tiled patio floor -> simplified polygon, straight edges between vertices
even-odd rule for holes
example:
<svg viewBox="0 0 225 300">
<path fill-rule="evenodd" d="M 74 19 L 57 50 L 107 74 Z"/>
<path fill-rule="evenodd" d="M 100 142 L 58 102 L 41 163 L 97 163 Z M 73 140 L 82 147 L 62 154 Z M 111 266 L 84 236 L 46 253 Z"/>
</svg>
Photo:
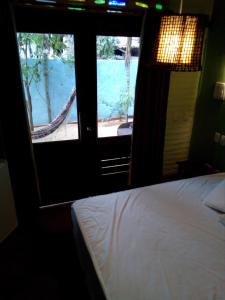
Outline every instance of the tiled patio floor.
<svg viewBox="0 0 225 300">
<path fill-rule="evenodd" d="M 44 142 L 56 141 L 67 140 L 71 140 L 78 139 L 78 124 L 74 123 L 72 124 L 64 124 L 59 127 L 56 131 L 49 135 L 45 137 L 39 139 L 33 140 L 33 143 Z M 98 123 L 98 137 L 106 137 L 117 136 L 117 131 L 118 127 L 125 121 L 121 121 L 117 120 L 118 121 L 103 121 Z M 37 127 L 36 130 L 41 128 L 42 127 Z"/>
</svg>

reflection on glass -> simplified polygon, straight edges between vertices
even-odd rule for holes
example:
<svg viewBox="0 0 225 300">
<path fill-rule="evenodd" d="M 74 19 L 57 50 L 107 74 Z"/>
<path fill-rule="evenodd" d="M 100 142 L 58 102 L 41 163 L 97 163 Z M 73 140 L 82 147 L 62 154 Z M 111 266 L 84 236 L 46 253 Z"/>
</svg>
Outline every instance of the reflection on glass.
<svg viewBox="0 0 225 300">
<path fill-rule="evenodd" d="M 76 95 L 76 91 L 74 63 L 74 40 L 72 35 L 58 34 L 48 34 L 26 33 L 19 32 L 17 36 L 20 58 L 22 75 L 26 105 L 31 134 L 33 142 L 43 142 L 60 140 L 77 139 L 78 133 Z"/>
<path fill-rule="evenodd" d="M 98 137 L 102 137 L 124 135 L 128 135 L 132 134 L 133 124 L 134 98 L 138 62 L 139 48 L 139 38 L 135 37 L 123 37 L 101 36 L 97 36 L 97 82 L 98 104 Z"/>
</svg>

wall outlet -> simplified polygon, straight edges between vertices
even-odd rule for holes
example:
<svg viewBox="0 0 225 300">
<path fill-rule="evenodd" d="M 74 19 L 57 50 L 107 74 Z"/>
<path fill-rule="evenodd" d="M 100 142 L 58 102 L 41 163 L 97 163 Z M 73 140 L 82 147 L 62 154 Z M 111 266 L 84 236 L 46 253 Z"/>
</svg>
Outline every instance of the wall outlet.
<svg viewBox="0 0 225 300">
<path fill-rule="evenodd" d="M 220 144 L 221 146 L 225 146 L 225 135 L 221 135 L 220 140 Z"/>
<path fill-rule="evenodd" d="M 215 144 L 216 143 L 220 143 L 221 135 L 219 132 L 215 132 L 214 139 Z"/>
</svg>

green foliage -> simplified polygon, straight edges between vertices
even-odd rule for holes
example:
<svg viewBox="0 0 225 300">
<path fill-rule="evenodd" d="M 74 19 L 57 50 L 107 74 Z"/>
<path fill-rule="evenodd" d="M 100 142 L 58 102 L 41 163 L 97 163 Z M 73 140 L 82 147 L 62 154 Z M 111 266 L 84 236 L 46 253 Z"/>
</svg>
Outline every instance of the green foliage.
<svg viewBox="0 0 225 300">
<path fill-rule="evenodd" d="M 97 39 L 97 57 L 103 59 L 113 58 L 114 56 L 114 51 L 117 46 L 118 46 L 119 42 L 118 38 L 117 38 L 110 36 L 99 36 Z"/>
<path fill-rule="evenodd" d="M 54 57 L 55 56 L 61 56 L 63 52 L 67 47 L 65 43 L 63 41 L 63 35 L 61 34 L 52 34 L 50 38 L 50 46 L 53 50 Z"/>
<path fill-rule="evenodd" d="M 18 41 L 20 56 L 24 58 L 24 62 L 21 62 L 21 67 L 23 78 L 26 83 L 29 86 L 31 84 L 32 80 L 37 81 L 39 81 L 40 77 L 39 72 L 39 66 L 40 62 L 38 59 L 32 66 L 28 64 L 28 59 L 33 57 L 35 55 L 33 49 L 32 50 L 32 45 L 34 42 L 34 38 L 33 34 L 27 33 L 19 33 L 17 39 L 18 37 Z"/>
<path fill-rule="evenodd" d="M 123 116 L 127 117 L 128 115 L 128 111 L 131 106 L 134 102 L 134 98 L 131 96 L 130 96 L 128 91 L 126 90 L 125 90 L 121 92 L 120 97 L 120 101 L 116 104 L 116 108 L 119 114 L 119 116 Z"/>
<path fill-rule="evenodd" d="M 21 62 L 21 68 L 23 81 L 24 83 L 26 99 L 25 98 L 31 130 L 33 131 L 32 103 L 32 96 L 30 90 L 30 86 L 33 81 L 37 83 L 40 81 L 41 75 L 40 73 L 43 72 L 45 80 L 45 95 L 49 120 L 49 123 L 52 119 L 51 108 L 51 102 L 48 89 L 48 78 L 49 74 L 48 59 L 58 57 L 63 58 L 64 50 L 66 50 L 67 46 L 64 42 L 64 34 L 47 34 L 25 33 L 18 33 L 17 37 Z M 61 59 L 65 62 L 68 61 L 65 59 Z M 40 67 L 43 65 L 43 68 Z"/>
<path fill-rule="evenodd" d="M 127 37 L 126 49 L 125 56 L 126 81 L 126 86 L 123 91 L 121 91 L 119 100 L 113 106 L 109 103 L 107 101 L 103 101 L 103 103 L 107 106 L 111 108 L 111 112 L 109 117 L 110 117 L 116 112 L 119 117 L 125 117 L 128 122 L 128 113 L 129 109 L 133 103 L 134 102 L 134 98 L 130 95 L 130 69 L 131 49 L 132 39 L 131 37 Z M 114 55 L 114 50 L 118 44 L 119 40 L 113 37 L 104 37 L 106 36 L 98 38 L 97 43 L 97 51 L 98 57 L 105 58 L 112 58 Z"/>
<path fill-rule="evenodd" d="M 32 79 L 36 82 L 38 82 L 40 80 L 40 76 L 39 69 L 40 62 L 35 63 L 33 66 L 28 65 L 24 63 L 23 62 L 21 67 L 22 73 L 24 77 L 29 79 L 30 78 L 29 82 L 33 81 L 32 80 Z"/>
<path fill-rule="evenodd" d="M 129 108 L 133 105 L 134 101 L 134 99 L 133 97 L 129 95 L 128 91 L 125 89 L 122 91 L 121 91 L 119 100 L 114 104 L 112 104 L 107 101 L 102 101 L 102 103 L 111 108 L 111 113 L 110 111 L 109 119 L 115 113 L 120 117 L 126 117 L 124 118 L 128 119 L 128 114 Z"/>
<path fill-rule="evenodd" d="M 40 79 L 40 66 L 43 62 L 44 59 L 51 57 L 51 58 L 62 57 L 63 52 L 67 47 L 63 40 L 64 34 L 47 34 L 25 33 L 18 33 L 17 37 L 19 49 L 20 57 L 24 60 L 21 60 L 21 68 L 24 82 L 29 86 L 33 80 L 37 83 Z M 68 54 L 68 58 L 69 62 L 72 61 L 73 55 Z M 28 62 L 29 59 L 33 59 L 32 63 Z M 62 60 L 67 63 L 67 58 Z"/>
</svg>

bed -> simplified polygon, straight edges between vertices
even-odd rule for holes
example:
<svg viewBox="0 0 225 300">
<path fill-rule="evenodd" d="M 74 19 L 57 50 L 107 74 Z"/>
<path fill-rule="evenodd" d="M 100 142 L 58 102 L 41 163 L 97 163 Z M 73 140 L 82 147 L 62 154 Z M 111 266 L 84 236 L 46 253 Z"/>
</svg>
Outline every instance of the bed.
<svg viewBox="0 0 225 300">
<path fill-rule="evenodd" d="M 221 212 L 206 206 L 205 199 L 210 196 L 225 179 L 225 172 L 159 184 L 78 200 L 72 204 L 72 215 L 74 230 L 74 234 L 80 256 L 88 275 L 89 286 L 93 293 L 93 299 L 122 300 L 162 300 L 166 299 L 187 300 L 194 299 L 199 300 L 204 299 L 221 300 L 225 299 L 225 227 L 219 220 Z"/>
</svg>

